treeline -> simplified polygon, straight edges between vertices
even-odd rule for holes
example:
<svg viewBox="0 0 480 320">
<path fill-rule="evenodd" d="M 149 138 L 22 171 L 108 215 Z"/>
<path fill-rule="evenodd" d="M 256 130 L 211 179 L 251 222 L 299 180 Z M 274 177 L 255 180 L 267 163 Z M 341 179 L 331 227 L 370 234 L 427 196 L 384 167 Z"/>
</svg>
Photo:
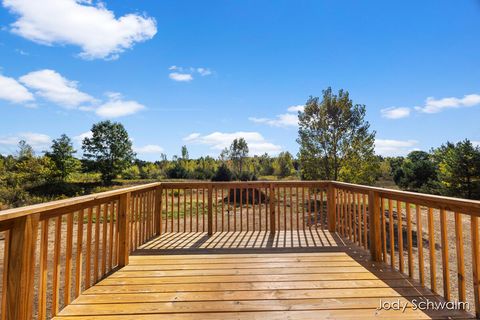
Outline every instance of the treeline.
<svg viewBox="0 0 480 320">
<path fill-rule="evenodd" d="M 395 183 L 402 189 L 411 191 L 443 195 L 472 199 L 480 199 L 480 147 L 474 146 L 470 140 L 465 140 L 455 144 L 449 142 L 429 152 L 419 151 L 414 151 L 410 153 L 405 157 L 390 158 L 386 159 L 389 171 Z"/>
<path fill-rule="evenodd" d="M 376 131 L 370 130 L 370 124 L 365 120 L 366 106 L 352 102 L 347 91 L 341 90 L 335 95 L 331 88 L 327 88 L 321 97 L 308 98 L 303 111 L 298 112 L 298 137 L 299 151 L 296 158 L 286 151 L 273 158 L 268 155 L 250 156 L 247 142 L 242 138 L 236 139 L 215 158 L 209 156 L 191 159 L 187 147 L 183 145 L 179 154 L 168 159 L 164 153 L 155 163 L 139 160 L 133 150 L 131 139 L 122 124 L 109 121 L 103 121 L 93 125 L 91 129 L 92 135 L 82 140 L 82 154 L 80 158 L 69 137 L 64 135 L 52 141 L 52 146 L 41 155 L 35 155 L 32 148 L 24 141 L 20 141 L 16 155 L 0 156 L 0 207 L 17 206 L 59 198 L 100 191 L 113 185 L 147 180 L 172 179 L 188 179 L 217 181 L 271 179 L 335 180 L 370 185 L 392 181 L 402 189 L 406 190 L 475 199 L 480 199 L 480 150 L 467 140 L 455 144 L 449 142 L 429 152 L 415 151 L 404 157 L 384 158 L 375 154 L 374 149 Z"/>
<path fill-rule="evenodd" d="M 51 147 L 40 155 L 35 154 L 33 148 L 24 141 L 20 141 L 16 155 L 0 156 L 0 208 L 14 207 L 66 197 L 101 191 L 116 184 L 126 184 L 133 183 L 137 180 L 182 179 L 209 180 L 218 181 L 270 179 L 296 178 L 298 170 L 298 163 L 289 152 L 282 152 L 276 157 L 271 157 L 267 154 L 250 157 L 247 142 L 242 138 L 235 139 L 229 148 L 224 149 L 217 159 L 208 156 L 190 160 L 187 146 L 182 146 L 180 155 L 175 155 L 169 161 L 164 153 L 159 160 L 154 162 L 138 160 L 133 150 L 131 141 L 123 124 L 105 121 L 93 125 L 91 130 L 92 136 L 82 140 L 83 158 L 79 158 L 71 140 L 66 134 L 52 141 Z"/>
</svg>

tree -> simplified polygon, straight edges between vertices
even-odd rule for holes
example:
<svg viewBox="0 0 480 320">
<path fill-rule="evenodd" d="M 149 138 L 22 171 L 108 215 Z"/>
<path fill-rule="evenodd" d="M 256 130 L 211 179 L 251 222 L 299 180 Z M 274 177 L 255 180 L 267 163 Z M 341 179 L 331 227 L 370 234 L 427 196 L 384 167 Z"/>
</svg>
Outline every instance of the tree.
<svg viewBox="0 0 480 320">
<path fill-rule="evenodd" d="M 233 177 L 233 174 L 225 163 L 222 163 L 218 168 L 213 176 L 211 180 L 214 181 L 231 181 Z"/>
<path fill-rule="evenodd" d="M 286 177 L 291 175 L 294 170 L 293 162 L 293 158 L 291 154 L 288 152 L 281 152 L 275 160 L 274 165 L 275 170 L 275 174 L 282 178 Z"/>
<path fill-rule="evenodd" d="M 181 159 L 184 160 L 188 160 L 189 158 L 189 153 L 187 148 L 186 145 L 183 145 L 181 149 Z"/>
<path fill-rule="evenodd" d="M 32 147 L 24 140 L 20 140 L 18 144 L 18 149 L 19 147 L 18 154 L 18 160 L 20 160 L 20 161 L 27 158 L 31 158 L 34 156 L 34 152 Z"/>
<path fill-rule="evenodd" d="M 393 169 L 394 167 L 393 178 L 396 184 L 403 189 L 411 191 L 434 193 L 439 193 L 436 189 L 437 179 L 437 168 L 433 159 L 429 153 L 422 151 L 411 151 L 405 159 L 395 158 L 391 163 Z"/>
<path fill-rule="evenodd" d="M 379 164 L 375 161 L 374 147 L 375 131 L 371 132 L 369 123 L 365 120 L 366 110 L 365 105 L 353 104 L 347 91 L 339 90 L 338 95 L 333 94 L 331 88 L 327 88 L 323 93 L 322 101 L 317 97 L 310 97 L 307 102 L 303 111 L 299 111 L 299 136 L 297 141 L 300 145 L 299 157 L 302 178 L 311 180 L 319 179 L 355 181 L 361 183 L 369 183 L 373 182 L 368 177 L 375 171 Z"/>
<path fill-rule="evenodd" d="M 248 145 L 244 138 L 235 138 L 229 148 L 229 156 L 237 170 L 237 175 L 241 174 L 243 170 L 244 159 L 248 156 L 249 150 Z"/>
<path fill-rule="evenodd" d="M 68 175 L 74 172 L 79 168 L 80 164 L 78 160 L 73 156 L 76 152 L 70 139 L 67 135 L 63 134 L 59 138 L 52 141 L 51 151 L 45 153 L 54 163 L 57 170 L 57 174 L 63 182 L 68 176 Z"/>
<path fill-rule="evenodd" d="M 88 160 L 94 160 L 96 165 L 102 176 L 102 181 L 106 184 L 110 184 L 113 179 L 125 169 L 131 165 L 136 154 L 132 151 L 132 143 L 124 126 L 119 123 L 108 121 L 103 121 L 93 125 L 91 130 L 92 134 L 92 138 L 84 138 L 82 148 L 84 151 L 84 157 Z"/>
<path fill-rule="evenodd" d="M 439 179 L 445 194 L 465 198 L 471 199 L 480 197 L 480 147 L 475 147 L 468 139 L 455 144 L 448 142 L 434 151 L 434 156 L 438 164 Z"/>
</svg>

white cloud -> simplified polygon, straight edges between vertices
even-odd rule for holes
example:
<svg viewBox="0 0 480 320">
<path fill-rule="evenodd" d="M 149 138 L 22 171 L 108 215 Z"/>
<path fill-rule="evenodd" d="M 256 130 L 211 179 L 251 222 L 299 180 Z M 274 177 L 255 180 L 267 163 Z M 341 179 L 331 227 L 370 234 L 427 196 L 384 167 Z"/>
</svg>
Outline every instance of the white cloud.
<svg viewBox="0 0 480 320">
<path fill-rule="evenodd" d="M 147 145 L 140 147 L 135 147 L 134 145 L 133 150 L 136 152 L 142 154 L 157 154 L 163 152 L 164 150 L 161 146 L 157 145 L 149 144 L 151 145 Z"/>
<path fill-rule="evenodd" d="M 86 131 L 88 132 L 85 132 L 73 137 L 73 140 L 77 143 L 81 145 L 84 139 L 86 138 L 90 138 L 94 135 L 93 134 L 91 131 Z"/>
<path fill-rule="evenodd" d="M 0 149 L 5 151 L 10 154 L 14 153 L 17 149 L 18 144 L 20 140 L 25 140 L 27 144 L 29 144 L 34 150 L 38 152 L 46 150 L 50 145 L 52 139 L 48 135 L 39 133 L 28 132 L 25 132 L 14 135 L 0 136 Z"/>
<path fill-rule="evenodd" d="M 256 123 L 265 124 L 276 127 L 281 127 L 298 126 L 298 111 L 303 112 L 304 108 L 304 105 L 298 105 L 294 106 L 287 107 L 287 113 L 277 115 L 275 118 L 265 118 L 249 117 L 249 120 Z"/>
<path fill-rule="evenodd" d="M 168 70 L 173 71 L 169 73 L 169 78 L 175 81 L 184 82 L 188 82 L 193 80 L 194 79 L 193 74 L 198 74 L 201 76 L 207 76 L 212 74 L 213 73 L 209 68 L 201 67 L 184 67 L 173 65 L 168 68 Z"/>
<path fill-rule="evenodd" d="M 397 119 L 404 118 L 409 116 L 411 112 L 411 109 L 407 107 L 389 107 L 391 108 L 386 108 L 381 110 L 381 113 L 382 117 L 390 119 Z"/>
<path fill-rule="evenodd" d="M 145 109 L 145 106 L 135 101 L 131 100 L 124 100 L 120 93 L 113 93 L 111 92 L 106 95 L 110 98 L 108 101 L 95 108 L 95 113 L 102 117 L 109 118 L 113 118 L 125 116 L 133 114 Z"/>
<path fill-rule="evenodd" d="M 28 89 L 21 84 L 16 80 L 12 78 L 0 75 L 0 99 L 8 101 L 14 103 L 23 103 L 35 100 L 33 96 L 28 90 Z"/>
<path fill-rule="evenodd" d="M 102 1 L 93 6 L 92 1 L 79 0 L 3 0 L 3 6 L 18 16 L 17 20 L 11 24 L 11 32 L 37 43 L 48 45 L 60 44 L 69 44 L 79 46 L 82 50 L 80 56 L 86 59 L 112 59 L 117 58 L 118 54 L 131 47 L 136 43 L 151 39 L 157 33 L 156 21 L 152 18 L 137 14 L 129 14 L 116 18 L 114 13 L 106 8 Z"/>
<path fill-rule="evenodd" d="M 294 106 L 291 106 L 287 108 L 287 111 L 290 112 L 303 112 L 305 107 L 304 105 L 298 105 Z"/>
<path fill-rule="evenodd" d="M 273 118 L 263 118 L 249 117 L 249 120 L 256 123 L 265 124 L 272 126 L 278 127 L 297 126 L 298 124 L 298 116 L 294 114 L 286 113 L 287 114 L 281 114 L 276 116 L 278 117 L 271 119 Z"/>
<path fill-rule="evenodd" d="M 480 147 L 480 141 L 471 141 L 474 146 L 479 147 Z"/>
<path fill-rule="evenodd" d="M 84 103 L 94 103 L 96 100 L 91 96 L 77 89 L 77 82 L 69 80 L 64 77 L 54 70 L 46 69 L 42 70 L 31 72 L 23 76 L 18 80 L 31 89 L 36 90 L 35 93 L 45 99 L 67 108 L 75 108 Z"/>
<path fill-rule="evenodd" d="M 182 82 L 188 82 L 193 80 L 193 76 L 191 74 L 183 73 L 173 72 L 169 74 L 169 78 L 175 81 Z"/>
<path fill-rule="evenodd" d="M 183 140 L 187 142 L 206 145 L 211 149 L 216 151 L 220 151 L 227 147 L 229 147 L 233 140 L 237 138 L 244 138 L 248 145 L 250 155 L 259 155 L 265 153 L 265 152 L 274 154 L 281 151 L 282 147 L 269 142 L 258 132 L 244 132 L 240 131 L 230 133 L 216 132 L 206 135 L 202 135 L 198 133 L 193 133 L 185 137 Z"/>
<path fill-rule="evenodd" d="M 423 107 L 415 107 L 416 110 L 423 113 L 437 113 L 443 111 L 444 109 L 451 108 L 469 107 L 477 105 L 480 105 L 480 94 L 469 94 L 471 95 L 466 95 L 462 98 L 451 97 L 439 99 L 435 99 L 434 97 L 429 97 L 427 98 Z"/>
<path fill-rule="evenodd" d="M 205 68 L 199 67 L 201 68 L 197 68 L 196 71 L 202 76 L 207 76 L 212 74 L 212 71 L 210 69 L 206 68 Z"/>
<path fill-rule="evenodd" d="M 384 156 L 402 156 L 408 154 L 408 153 L 417 149 L 418 141 L 414 140 L 404 140 L 382 139 L 375 139 L 375 150 L 377 154 Z"/>
</svg>

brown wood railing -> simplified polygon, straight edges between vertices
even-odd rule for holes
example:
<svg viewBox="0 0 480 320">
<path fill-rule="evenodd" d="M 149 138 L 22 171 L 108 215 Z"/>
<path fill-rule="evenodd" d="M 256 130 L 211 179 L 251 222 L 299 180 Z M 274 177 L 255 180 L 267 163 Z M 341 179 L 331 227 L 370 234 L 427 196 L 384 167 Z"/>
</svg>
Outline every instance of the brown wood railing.
<svg viewBox="0 0 480 320">
<path fill-rule="evenodd" d="M 0 211 L 0 230 L 4 237 L 3 245 L 2 282 L 1 319 L 46 319 L 54 316 L 82 292 L 127 263 L 131 253 L 157 235 L 178 232 L 219 232 L 256 231 L 269 232 L 325 228 L 369 250 L 373 260 L 386 263 L 449 300 L 469 301 L 479 318 L 480 306 L 480 245 L 478 219 L 480 215 L 480 202 L 327 181 L 298 181 L 262 182 L 169 182 L 155 183 L 15 209 Z"/>
</svg>

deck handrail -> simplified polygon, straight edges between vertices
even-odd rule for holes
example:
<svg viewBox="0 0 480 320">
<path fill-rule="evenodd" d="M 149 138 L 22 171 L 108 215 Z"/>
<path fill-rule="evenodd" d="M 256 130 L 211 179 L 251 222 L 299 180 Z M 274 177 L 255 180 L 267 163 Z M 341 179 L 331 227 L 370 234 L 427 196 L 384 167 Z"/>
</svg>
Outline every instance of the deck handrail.
<svg viewBox="0 0 480 320">
<path fill-rule="evenodd" d="M 158 182 L 24 207 L 0 211 L 0 230 L 5 232 L 2 284 L 1 319 L 32 319 L 35 267 L 38 262 L 38 319 L 46 319 L 48 315 L 54 316 L 74 299 L 82 292 L 111 272 L 128 264 L 129 254 L 154 237 L 166 232 L 205 232 L 265 230 L 272 234 L 279 230 L 303 230 L 320 226 L 328 229 L 370 251 L 373 260 L 390 264 L 392 268 L 404 273 L 449 300 L 453 297 L 449 262 L 456 259 L 457 265 L 458 301 L 473 300 L 477 317 L 480 317 L 480 240 L 479 231 L 480 201 L 455 198 L 331 181 L 260 181 L 238 182 L 200 182 Z M 437 277 L 435 231 L 440 232 L 442 278 Z M 465 253 L 464 236 L 470 236 L 472 270 L 465 270 Z M 428 225 L 428 260 L 424 259 L 422 223 L 425 217 Z M 47 292 L 49 253 L 53 254 L 53 292 Z M 416 217 L 417 258 L 414 253 L 412 207 Z M 454 235 L 456 258 L 448 249 L 449 234 Z M 48 247 L 49 231 L 53 227 L 55 240 L 53 249 Z M 469 235 L 463 232 L 464 216 L 469 216 Z M 425 283 L 425 263 L 429 265 L 430 285 Z M 59 282 L 63 262 L 65 271 L 63 287 Z M 65 242 L 65 262 L 61 256 L 63 239 Z M 51 311 L 47 312 L 47 299 L 52 301 Z M 449 214 L 455 218 L 449 229 Z M 468 297 L 467 288 L 472 288 L 473 294 Z M 415 264 L 418 270 L 418 276 L 414 274 Z"/>
</svg>

